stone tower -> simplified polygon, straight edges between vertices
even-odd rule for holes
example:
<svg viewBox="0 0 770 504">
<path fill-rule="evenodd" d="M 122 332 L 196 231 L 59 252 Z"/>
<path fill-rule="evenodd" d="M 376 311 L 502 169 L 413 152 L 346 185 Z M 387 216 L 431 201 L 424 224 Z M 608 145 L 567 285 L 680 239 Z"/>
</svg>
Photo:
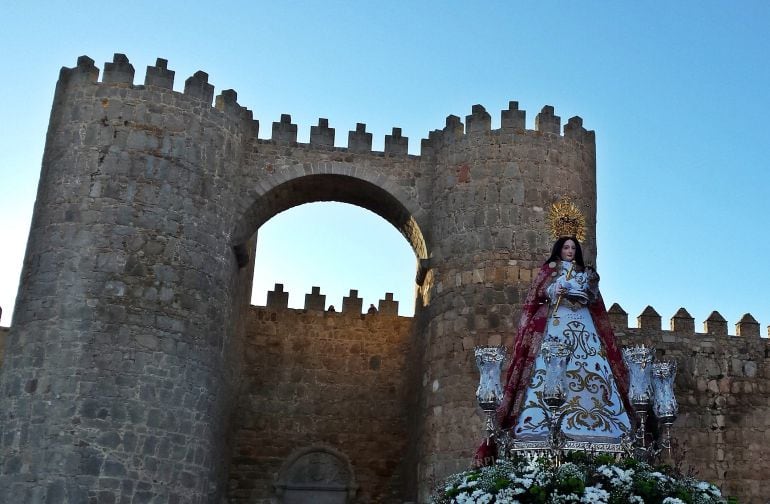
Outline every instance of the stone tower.
<svg viewBox="0 0 770 504">
<path fill-rule="evenodd" d="M 408 155 L 408 141 L 397 127 L 385 139 L 384 152 L 372 152 L 372 135 L 362 123 L 348 133 L 347 148 L 335 148 L 335 131 L 324 118 L 311 129 L 309 143 L 299 143 L 289 114 L 272 124 L 270 140 L 259 139 L 259 124 L 229 89 L 217 96 L 202 71 L 185 80 L 183 93 L 173 91 L 174 73 L 161 58 L 147 69 L 144 85 L 134 85 L 134 69 L 126 57 L 117 53 L 98 83 L 99 71 L 88 57 L 80 57 L 75 68 L 62 68 L 54 99 L 34 213 L 14 316 L 0 379 L 0 426 L 2 430 L 0 502 L 219 502 L 225 498 L 230 419 L 243 363 L 241 338 L 250 292 L 257 229 L 278 212 L 306 202 L 336 200 L 373 210 L 401 231 L 416 253 L 418 294 L 412 333 L 409 403 L 403 406 L 409 421 L 407 460 L 412 469 L 403 489 L 403 500 L 424 500 L 429 480 L 464 466 L 481 424 L 473 399 L 472 346 L 510 340 L 519 304 L 535 270 L 549 251 L 544 208 L 566 194 L 585 211 L 589 235 L 584 247 L 587 258 L 595 257 L 595 137 L 576 116 L 561 129 L 560 119 L 548 105 L 535 117 L 535 130 L 525 130 L 525 114 L 514 101 L 502 113 L 500 129 L 491 130 L 491 116 L 477 104 L 464 121 L 449 115 L 445 126 L 422 141 L 420 156 Z"/>
</svg>

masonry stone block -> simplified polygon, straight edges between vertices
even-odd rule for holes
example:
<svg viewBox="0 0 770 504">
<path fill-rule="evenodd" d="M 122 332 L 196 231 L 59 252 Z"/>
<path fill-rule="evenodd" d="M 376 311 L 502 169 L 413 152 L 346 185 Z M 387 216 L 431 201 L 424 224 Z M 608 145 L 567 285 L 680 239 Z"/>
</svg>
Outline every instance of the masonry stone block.
<svg viewBox="0 0 770 504">
<path fill-rule="evenodd" d="M 564 137 L 575 140 L 579 142 L 585 142 L 589 133 L 583 126 L 583 120 L 578 116 L 574 116 L 568 120 L 568 123 L 564 127 Z"/>
<path fill-rule="evenodd" d="M 105 68 L 103 78 L 103 82 L 106 84 L 133 84 L 134 73 L 134 67 L 130 63 L 127 57 L 123 54 L 115 53 L 114 55 L 113 62 L 105 63 Z"/>
<path fill-rule="evenodd" d="M 165 59 L 157 58 L 155 66 L 147 66 L 145 81 L 144 82 L 145 86 L 155 86 L 171 90 L 173 87 L 175 72 L 172 70 L 168 69 L 168 61 Z"/>
<path fill-rule="evenodd" d="M 304 308 L 307 310 L 312 310 L 323 311 L 325 308 L 325 304 L 326 296 L 320 293 L 320 287 L 313 286 L 310 293 L 305 295 L 305 301 Z"/>
<path fill-rule="evenodd" d="M 272 129 L 272 141 L 279 143 L 296 143 L 297 139 L 297 125 L 291 122 L 291 115 L 287 114 L 282 114 L 279 122 L 273 122 Z"/>
<path fill-rule="evenodd" d="M 358 296 L 358 290 L 351 289 L 348 296 L 343 297 L 342 306 L 342 312 L 349 315 L 361 315 L 363 306 L 363 299 Z"/>
<path fill-rule="evenodd" d="M 694 319 L 685 308 L 681 307 L 670 320 L 670 329 L 675 332 L 694 333 L 695 329 Z"/>
<path fill-rule="evenodd" d="M 194 75 L 188 78 L 185 82 L 184 94 L 185 94 L 198 99 L 210 105 L 214 95 L 214 86 L 208 83 L 208 73 L 201 71 L 196 71 Z"/>
<path fill-rule="evenodd" d="M 728 332 L 727 331 L 727 322 L 721 314 L 717 311 L 713 311 L 709 316 L 704 322 L 704 332 L 716 336 L 726 336 Z"/>
<path fill-rule="evenodd" d="M 283 291 L 283 284 L 276 283 L 273 291 L 268 291 L 267 296 L 267 307 L 275 309 L 284 309 L 288 307 L 288 301 L 289 293 Z"/>
<path fill-rule="evenodd" d="M 742 316 L 739 322 L 736 323 L 735 328 L 735 334 L 738 336 L 753 338 L 760 338 L 760 327 L 758 322 L 751 314 L 747 313 Z"/>
<path fill-rule="evenodd" d="M 544 106 L 539 114 L 535 117 L 535 130 L 544 133 L 560 134 L 561 128 L 561 118 L 555 115 L 553 106 Z"/>
<path fill-rule="evenodd" d="M 473 106 L 471 115 L 466 116 L 467 131 L 470 133 L 486 132 L 491 130 L 491 116 L 485 109 L 483 106 L 477 104 Z"/>
<path fill-rule="evenodd" d="M 320 147 L 327 147 L 332 148 L 334 147 L 335 129 L 329 127 L 327 118 L 319 118 L 318 125 L 316 126 L 311 126 L 310 141 L 310 145 L 316 145 Z"/>
<path fill-rule="evenodd" d="M 372 134 L 367 132 L 366 131 L 366 125 L 362 123 L 357 123 L 355 131 L 350 131 L 348 137 L 348 151 L 355 153 L 363 153 L 370 152 L 372 148 Z"/>
<path fill-rule="evenodd" d="M 517 101 L 509 101 L 509 109 L 501 111 L 501 128 L 503 131 L 510 130 L 524 130 L 526 122 L 526 111 L 522 110 L 519 110 Z"/>
<path fill-rule="evenodd" d="M 393 299 L 393 293 L 385 293 L 385 299 L 380 299 L 378 306 L 378 312 L 383 315 L 397 315 L 399 302 Z"/>
<path fill-rule="evenodd" d="M 647 306 L 637 318 L 637 327 L 643 329 L 648 329 L 657 330 L 661 328 L 661 317 L 653 307 Z"/>
<path fill-rule="evenodd" d="M 397 155 L 406 155 L 408 152 L 408 138 L 402 136 L 402 129 L 394 127 L 391 135 L 386 135 L 384 143 L 384 151 L 386 154 Z"/>
<path fill-rule="evenodd" d="M 441 140 L 447 144 L 451 144 L 463 138 L 464 132 L 464 126 L 459 116 L 449 115 L 446 119 L 445 127 L 441 132 Z"/>
<path fill-rule="evenodd" d="M 608 315 L 612 326 L 615 331 L 623 331 L 628 328 L 628 313 L 617 303 L 613 303 L 608 310 Z"/>
</svg>

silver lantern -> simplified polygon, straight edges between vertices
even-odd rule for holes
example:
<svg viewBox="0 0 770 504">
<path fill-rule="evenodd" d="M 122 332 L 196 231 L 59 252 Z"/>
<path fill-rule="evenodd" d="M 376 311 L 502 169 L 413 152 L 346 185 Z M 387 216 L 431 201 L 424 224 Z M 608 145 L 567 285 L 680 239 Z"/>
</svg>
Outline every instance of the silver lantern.
<svg viewBox="0 0 770 504">
<path fill-rule="evenodd" d="M 653 394 L 653 410 L 655 415 L 663 426 L 663 434 L 661 442 L 661 448 L 671 456 L 671 442 L 672 438 L 671 427 L 678 414 L 678 404 L 675 397 L 674 390 L 674 381 L 677 369 L 677 365 L 675 361 L 653 363 L 651 371 Z"/>
<path fill-rule="evenodd" d="M 652 397 L 651 379 L 652 363 L 655 349 L 644 345 L 639 345 L 623 348 L 623 358 L 629 371 L 630 386 L 629 389 L 629 398 L 634 405 L 648 405 Z"/>
<path fill-rule="evenodd" d="M 674 390 L 674 383 L 677 367 L 676 361 L 654 362 L 651 367 L 652 382 L 652 386 L 654 394 L 653 406 L 653 410 L 658 419 L 664 422 L 669 421 L 673 422 L 678 414 L 678 404 L 675 397 Z"/>
<path fill-rule="evenodd" d="M 653 357 L 655 352 L 654 348 L 643 345 L 622 348 L 623 359 L 629 371 L 630 384 L 628 393 L 629 399 L 636 411 L 638 423 L 638 429 L 636 435 L 637 442 L 641 448 L 646 448 L 646 430 L 647 412 L 652 396 L 651 374 Z"/>
<path fill-rule="evenodd" d="M 476 362 L 480 375 L 479 385 L 476 392 L 476 398 L 479 405 L 486 414 L 486 429 L 488 437 L 492 436 L 496 430 L 494 419 L 494 414 L 501 401 L 503 394 L 501 383 L 501 374 L 502 366 L 507 357 L 507 352 L 505 347 L 501 346 L 491 346 L 489 347 L 476 347 L 474 350 Z"/>
</svg>

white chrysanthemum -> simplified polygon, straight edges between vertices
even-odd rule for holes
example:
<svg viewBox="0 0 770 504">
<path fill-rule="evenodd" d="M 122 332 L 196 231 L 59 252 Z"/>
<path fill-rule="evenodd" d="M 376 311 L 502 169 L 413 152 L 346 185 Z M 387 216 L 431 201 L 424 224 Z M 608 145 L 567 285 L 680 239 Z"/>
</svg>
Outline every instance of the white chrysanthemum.
<svg viewBox="0 0 770 504">
<path fill-rule="evenodd" d="M 493 499 L 493 495 L 490 494 L 481 489 L 477 489 L 471 494 L 472 502 L 479 504 L 488 504 Z"/>
<path fill-rule="evenodd" d="M 633 482 L 634 469 L 625 470 L 619 467 L 615 466 L 602 465 L 597 468 L 597 472 L 609 479 L 612 487 L 623 488 L 630 488 Z"/>
<path fill-rule="evenodd" d="M 536 484 L 540 486 L 544 486 L 548 484 L 552 478 L 553 475 L 547 471 L 542 471 L 536 474 L 535 473 L 533 480 Z M 525 477 L 529 477 L 529 475 L 525 475 Z"/>
<path fill-rule="evenodd" d="M 667 497 L 663 500 L 663 504 L 686 504 L 681 500 L 677 498 L 671 497 Z"/>
<path fill-rule="evenodd" d="M 585 482 L 585 476 L 584 471 L 579 468 L 576 464 L 568 462 L 563 464 L 557 469 L 557 473 L 559 478 L 576 478 L 584 482 Z"/>
<path fill-rule="evenodd" d="M 614 471 L 613 471 L 611 466 L 603 465 L 602 465 L 597 468 L 597 472 L 602 475 L 610 479 L 614 478 Z"/>
<path fill-rule="evenodd" d="M 514 477 L 513 480 L 514 482 L 521 485 L 524 489 L 529 489 L 533 483 L 533 479 L 530 477 L 526 477 L 526 476 L 522 478 Z"/>
<path fill-rule="evenodd" d="M 711 496 L 718 497 L 722 497 L 721 490 L 713 484 L 703 481 L 701 481 L 696 484 L 696 489 L 701 492 Z"/>
<path fill-rule="evenodd" d="M 565 495 L 561 495 L 557 493 L 552 495 L 549 500 L 549 504 L 568 504 L 577 503 L 581 502 L 579 496 L 573 493 Z"/>
<path fill-rule="evenodd" d="M 642 497 L 635 495 L 631 495 L 628 499 L 629 504 L 645 504 L 645 503 Z"/>
<path fill-rule="evenodd" d="M 601 488 L 598 484 L 597 486 L 590 486 L 585 488 L 584 494 L 580 501 L 581 503 L 592 504 L 604 504 L 608 503 L 610 495 L 608 492 Z"/>
<path fill-rule="evenodd" d="M 525 490 L 518 488 L 521 492 L 515 493 L 512 488 L 507 488 L 500 491 L 496 496 L 496 504 L 521 504 L 518 500 L 514 498 L 515 495 L 524 491 Z"/>
</svg>

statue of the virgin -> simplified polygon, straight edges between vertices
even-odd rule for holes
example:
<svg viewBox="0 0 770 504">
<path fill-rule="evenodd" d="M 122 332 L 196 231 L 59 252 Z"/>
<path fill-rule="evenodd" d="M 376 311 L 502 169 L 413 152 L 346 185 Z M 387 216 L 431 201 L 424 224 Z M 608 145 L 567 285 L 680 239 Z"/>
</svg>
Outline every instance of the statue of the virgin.
<svg viewBox="0 0 770 504">
<path fill-rule="evenodd" d="M 523 306 L 509 366 L 502 400 L 497 412 L 499 425 L 513 442 L 513 448 L 531 450 L 548 449 L 552 429 L 557 428 L 565 449 L 622 452 L 631 436 L 635 417 L 628 398 L 629 376 L 610 324 L 605 306 L 598 288 L 599 277 L 595 270 L 584 263 L 579 237 L 584 233 L 584 219 L 572 203 L 565 201 L 554 205 L 551 212 L 551 226 L 557 238 L 553 245 L 551 254 L 542 265 L 531 286 Z M 548 382 L 552 388 L 555 381 L 561 395 L 558 424 L 552 421 L 553 411 L 546 402 Z M 564 356 L 560 376 L 547 376 L 552 349 L 561 348 Z M 495 443 L 485 442 L 476 453 L 476 463 L 483 463 L 495 459 Z"/>
</svg>

